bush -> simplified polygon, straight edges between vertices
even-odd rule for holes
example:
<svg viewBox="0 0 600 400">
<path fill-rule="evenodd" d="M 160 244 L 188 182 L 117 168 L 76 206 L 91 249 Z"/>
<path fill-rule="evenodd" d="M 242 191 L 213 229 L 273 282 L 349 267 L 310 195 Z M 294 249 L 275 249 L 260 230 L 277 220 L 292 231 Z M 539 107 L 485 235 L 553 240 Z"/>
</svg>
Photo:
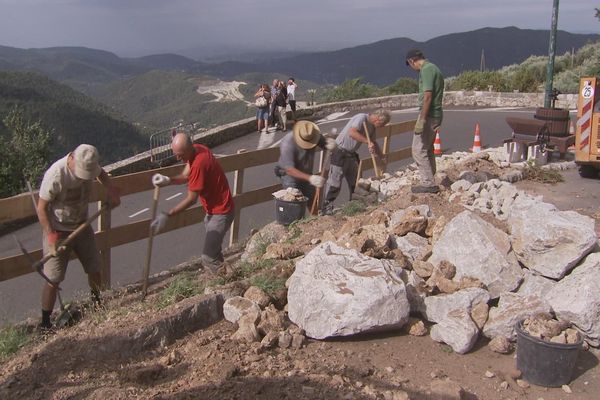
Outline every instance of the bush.
<svg viewBox="0 0 600 400">
<path fill-rule="evenodd" d="M 250 281 L 251 285 L 259 288 L 269 295 L 273 295 L 277 291 L 281 289 L 285 288 L 285 280 L 271 274 L 261 274 L 253 277 Z"/>
<path fill-rule="evenodd" d="M 407 78 L 400 78 L 393 84 L 389 86 L 384 89 L 385 92 L 390 95 L 403 94 L 418 93 L 418 83 L 415 79 Z"/>
<path fill-rule="evenodd" d="M 500 73 L 496 71 L 467 71 L 462 73 L 450 82 L 450 90 L 480 90 L 487 91 L 491 85 L 493 91 L 502 92 L 509 90 L 509 86 L 505 77 Z"/>
<path fill-rule="evenodd" d="M 355 78 L 346 81 L 330 90 L 326 93 L 325 98 L 327 102 L 335 102 L 366 98 L 375 97 L 379 95 L 379 90 L 375 85 L 361 83 L 362 78 Z"/>
<path fill-rule="evenodd" d="M 159 297 L 158 306 L 159 309 L 165 308 L 170 305 L 200 293 L 200 288 L 192 281 L 188 278 L 176 278 L 167 288 L 162 291 Z"/>
<path fill-rule="evenodd" d="M 0 360 L 14 353 L 29 342 L 29 338 L 24 328 L 20 328 L 12 326 L 8 326 L 0 330 Z"/>
<path fill-rule="evenodd" d="M 342 215 L 348 216 L 352 216 L 360 213 L 365 211 L 366 209 L 366 205 L 361 201 L 357 200 L 353 200 L 345 204 L 341 211 Z"/>
</svg>

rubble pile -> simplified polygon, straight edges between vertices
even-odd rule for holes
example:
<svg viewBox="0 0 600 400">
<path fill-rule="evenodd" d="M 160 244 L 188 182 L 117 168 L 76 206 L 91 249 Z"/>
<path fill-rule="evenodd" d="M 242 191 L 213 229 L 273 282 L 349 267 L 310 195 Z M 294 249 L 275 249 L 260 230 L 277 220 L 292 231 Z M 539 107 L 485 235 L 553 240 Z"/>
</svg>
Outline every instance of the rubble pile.
<svg viewBox="0 0 600 400">
<path fill-rule="evenodd" d="M 548 314 L 543 313 L 541 314 L 537 314 L 524 320 L 522 324 L 522 330 L 531 336 L 548 342 L 564 344 L 574 344 L 581 341 L 581 337 L 578 331 L 570 327 L 569 323 L 565 321 L 560 321 L 553 318 Z"/>
<path fill-rule="evenodd" d="M 273 197 L 279 200 L 286 201 L 297 201 L 299 202 L 308 200 L 308 198 L 304 196 L 300 190 L 296 188 L 286 188 L 273 193 L 272 192 Z"/>
</svg>

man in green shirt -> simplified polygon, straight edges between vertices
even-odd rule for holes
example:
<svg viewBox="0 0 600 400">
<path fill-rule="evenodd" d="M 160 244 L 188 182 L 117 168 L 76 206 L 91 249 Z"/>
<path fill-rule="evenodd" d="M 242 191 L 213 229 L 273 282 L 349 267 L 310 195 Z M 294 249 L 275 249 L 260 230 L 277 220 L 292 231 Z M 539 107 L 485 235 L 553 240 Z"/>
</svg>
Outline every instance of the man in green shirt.
<svg viewBox="0 0 600 400">
<path fill-rule="evenodd" d="M 439 187 L 435 184 L 434 177 L 436 170 L 436 164 L 433 147 L 435 138 L 435 132 L 441 125 L 443 117 L 442 103 L 444 86 L 444 79 L 438 67 L 426 59 L 421 51 L 417 49 L 410 49 L 406 55 L 406 65 L 419 72 L 419 95 L 418 99 L 420 111 L 414 130 L 412 149 L 412 154 L 421 174 L 421 185 L 411 187 L 413 193 L 439 193 Z"/>
</svg>

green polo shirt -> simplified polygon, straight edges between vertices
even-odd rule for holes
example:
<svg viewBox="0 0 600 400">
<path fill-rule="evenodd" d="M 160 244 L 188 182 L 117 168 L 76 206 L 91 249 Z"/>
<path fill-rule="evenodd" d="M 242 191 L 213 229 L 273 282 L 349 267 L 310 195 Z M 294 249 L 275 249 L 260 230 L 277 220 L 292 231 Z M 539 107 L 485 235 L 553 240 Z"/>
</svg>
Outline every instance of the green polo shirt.
<svg viewBox="0 0 600 400">
<path fill-rule="evenodd" d="M 419 78 L 419 97 L 418 95 L 419 108 L 421 108 L 423 103 L 424 91 L 432 91 L 432 102 L 428 113 L 428 117 L 441 119 L 443 116 L 442 104 L 444 87 L 444 79 L 441 72 L 437 66 L 428 61 L 425 61 L 420 69 Z"/>
</svg>

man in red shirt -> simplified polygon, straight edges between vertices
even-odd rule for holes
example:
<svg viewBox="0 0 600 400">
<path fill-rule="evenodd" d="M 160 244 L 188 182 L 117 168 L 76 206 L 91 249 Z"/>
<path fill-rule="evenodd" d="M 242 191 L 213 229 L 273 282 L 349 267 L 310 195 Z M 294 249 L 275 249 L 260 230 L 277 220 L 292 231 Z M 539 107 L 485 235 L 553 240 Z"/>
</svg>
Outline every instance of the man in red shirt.
<svg viewBox="0 0 600 400">
<path fill-rule="evenodd" d="M 171 147 L 177 159 L 186 162 L 183 172 L 171 178 L 158 174 L 153 175 L 153 183 L 159 186 L 165 186 L 169 184 L 188 184 L 187 197 L 167 212 L 161 212 L 152 223 L 155 235 L 163 229 L 169 217 L 179 213 L 183 211 L 195 203 L 199 198 L 206 214 L 204 221 L 206 233 L 201 259 L 204 266 L 215 272 L 223 263 L 222 245 L 223 239 L 234 218 L 234 204 L 227 179 L 220 165 L 208 147 L 198 144 L 193 144 L 189 136 L 184 133 L 174 135 Z"/>
</svg>

